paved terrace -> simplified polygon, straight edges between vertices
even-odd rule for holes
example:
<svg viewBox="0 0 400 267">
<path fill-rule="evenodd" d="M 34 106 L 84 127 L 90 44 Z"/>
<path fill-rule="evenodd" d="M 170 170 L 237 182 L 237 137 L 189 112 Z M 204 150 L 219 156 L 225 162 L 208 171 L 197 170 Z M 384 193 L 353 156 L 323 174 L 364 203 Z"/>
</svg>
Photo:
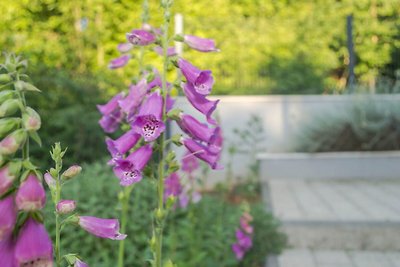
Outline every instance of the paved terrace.
<svg viewBox="0 0 400 267">
<path fill-rule="evenodd" d="M 264 186 L 264 195 L 274 214 L 282 221 L 283 229 L 288 235 L 291 249 L 287 250 L 279 257 L 270 261 L 267 267 L 396 267 L 400 267 L 400 180 L 391 180 L 345 179 L 341 180 L 335 179 L 324 180 L 320 179 L 303 180 L 293 179 L 269 179 Z"/>
</svg>

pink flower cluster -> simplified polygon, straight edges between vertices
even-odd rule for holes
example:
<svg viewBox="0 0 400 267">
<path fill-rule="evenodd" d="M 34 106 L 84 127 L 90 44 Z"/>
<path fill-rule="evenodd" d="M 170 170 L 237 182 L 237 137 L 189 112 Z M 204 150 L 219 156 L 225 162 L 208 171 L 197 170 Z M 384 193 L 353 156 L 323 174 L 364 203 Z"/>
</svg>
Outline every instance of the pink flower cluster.
<svg viewBox="0 0 400 267">
<path fill-rule="evenodd" d="M 166 129 L 168 114 L 173 108 L 175 102 L 170 96 L 171 83 L 166 82 L 166 93 L 162 89 L 162 80 L 157 70 L 141 73 L 141 78 L 137 83 L 130 86 L 128 94 L 118 93 L 106 104 L 97 106 L 102 116 L 99 123 L 106 133 L 114 133 L 122 123 L 129 126 L 129 130 L 115 140 L 107 137 L 105 142 L 112 158 L 109 162 L 123 187 L 142 181 L 142 171 L 152 156 L 154 143 Z M 182 85 L 182 89 L 191 105 L 203 114 L 210 125 L 201 122 L 189 115 L 181 113 L 174 117 L 180 127 L 188 136 L 181 139 L 182 144 L 196 157 L 208 163 L 214 170 L 221 167 L 218 163 L 220 157 L 222 142 L 222 137 L 220 129 L 212 115 L 218 104 L 218 100 L 212 101 L 205 98 L 210 94 L 214 81 L 211 71 L 207 70 L 201 70 L 182 58 L 176 58 L 176 63 L 186 80 Z M 140 29 L 135 29 L 126 34 L 127 42 L 118 45 L 118 50 L 123 54 L 110 62 L 109 68 L 114 69 L 125 66 L 132 57 L 128 54 L 135 46 L 144 46 L 155 45 L 157 39 L 163 34 L 161 30 L 146 24 Z M 204 52 L 218 51 L 213 40 L 201 38 L 185 34 L 182 39 L 191 48 Z M 167 49 L 167 56 L 176 57 L 175 51 L 172 47 Z M 153 50 L 159 54 L 163 54 L 163 49 L 156 45 Z"/>
<path fill-rule="evenodd" d="M 18 236 L 13 236 L 13 231 L 16 224 L 17 214 L 18 211 L 27 212 L 33 212 L 41 210 L 44 206 L 46 200 L 45 191 L 41 182 L 35 173 L 31 172 L 21 184 L 15 195 L 11 194 L 5 197 L 0 200 L 0 256 L 0 266 L 5 267 L 27 266 L 29 264 L 36 263 L 31 266 L 52 266 L 53 262 L 53 256 L 52 243 L 48 234 L 42 223 L 37 221 L 28 215 L 27 219 L 19 231 Z M 2 168 L 0 179 L 0 184 L 8 184 L 5 181 L 10 179 L 11 174 L 4 170 L 7 166 Z"/>
<path fill-rule="evenodd" d="M 253 218 L 252 217 L 249 213 L 245 213 L 241 216 L 240 221 L 240 228 L 236 230 L 236 242 L 232 245 L 232 249 L 238 261 L 242 260 L 245 255 L 247 251 L 249 251 L 253 244 L 252 245 L 252 240 L 253 228 L 250 224 Z"/>
</svg>

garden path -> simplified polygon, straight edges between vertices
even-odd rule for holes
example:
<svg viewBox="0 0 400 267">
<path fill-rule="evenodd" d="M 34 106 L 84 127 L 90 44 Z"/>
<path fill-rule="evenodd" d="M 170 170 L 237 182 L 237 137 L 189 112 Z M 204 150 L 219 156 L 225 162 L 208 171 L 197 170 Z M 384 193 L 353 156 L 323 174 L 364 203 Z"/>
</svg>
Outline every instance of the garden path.
<svg viewBox="0 0 400 267">
<path fill-rule="evenodd" d="M 314 179 L 308 180 L 286 179 L 271 179 L 266 182 L 263 190 L 265 199 L 273 213 L 281 220 L 283 229 L 288 235 L 291 248 L 275 259 L 270 259 L 268 267 L 362 267 L 400 267 L 400 180 L 395 180 L 341 179 L 322 180 Z"/>
</svg>

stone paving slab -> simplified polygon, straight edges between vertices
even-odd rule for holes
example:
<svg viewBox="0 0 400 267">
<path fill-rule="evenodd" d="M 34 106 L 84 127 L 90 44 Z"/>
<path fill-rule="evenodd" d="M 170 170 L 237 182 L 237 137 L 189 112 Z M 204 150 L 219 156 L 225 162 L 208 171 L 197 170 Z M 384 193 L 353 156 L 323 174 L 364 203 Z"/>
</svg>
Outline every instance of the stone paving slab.
<svg viewBox="0 0 400 267">
<path fill-rule="evenodd" d="M 275 215 L 282 221 L 321 221 L 354 222 L 396 222 L 400 223 L 400 181 L 381 181 L 359 180 L 352 181 L 346 180 L 297 180 L 273 179 L 269 181 L 270 200 L 272 208 Z"/>
<path fill-rule="evenodd" d="M 268 265 L 266 267 L 400 267 L 400 252 L 387 252 L 365 251 L 328 250 L 293 249 L 289 250 L 286 250 L 283 254 L 279 256 L 274 264 L 276 266 Z"/>
</svg>

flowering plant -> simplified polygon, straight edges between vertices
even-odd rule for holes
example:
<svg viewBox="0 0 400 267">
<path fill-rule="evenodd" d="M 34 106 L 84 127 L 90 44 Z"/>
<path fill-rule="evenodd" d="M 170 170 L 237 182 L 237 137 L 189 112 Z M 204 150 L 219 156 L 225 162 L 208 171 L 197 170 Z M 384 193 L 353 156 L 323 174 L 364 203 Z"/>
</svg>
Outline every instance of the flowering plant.
<svg viewBox="0 0 400 267">
<path fill-rule="evenodd" d="M 162 237 L 165 220 L 169 211 L 173 206 L 180 189 L 175 186 L 177 179 L 175 173 L 180 167 L 173 150 L 167 149 L 171 143 L 179 146 L 184 145 L 189 153 L 209 164 L 212 169 L 218 169 L 222 167 L 217 163 L 220 157 L 222 141 L 221 132 L 217 122 L 212 116 L 219 101 L 208 100 L 207 96 L 211 93 L 214 82 L 211 70 L 202 70 L 192 64 L 178 55 L 170 44 L 173 40 L 186 43 L 189 47 L 202 52 L 218 51 L 213 40 L 189 35 L 176 35 L 171 39 L 169 34 L 172 0 L 161 0 L 164 16 L 164 22 L 161 28 L 152 27 L 147 22 L 148 15 L 145 9 L 141 28 L 133 30 L 126 34 L 127 42 L 119 45 L 118 49 L 122 55 L 110 61 L 109 68 L 114 69 L 123 67 L 134 57 L 130 54 L 136 46 L 140 48 L 138 57 L 142 63 L 143 55 L 143 47 L 153 46 L 154 51 L 162 56 L 163 68 L 160 72 L 154 68 L 145 70 L 141 64 L 137 82 L 131 85 L 128 93 L 118 93 L 107 104 L 97 106 L 102 116 L 99 122 L 106 133 L 114 133 L 118 128 L 127 129 L 124 134 L 115 140 L 107 138 L 106 143 L 112 158 L 109 163 L 113 168 L 114 172 L 120 183 L 125 188 L 121 193 L 120 198 L 122 206 L 122 229 L 125 229 L 128 207 L 129 196 L 132 191 L 134 184 L 140 182 L 146 176 L 153 178 L 157 187 L 157 193 L 158 205 L 154 212 L 153 236 L 149 242 L 153 253 L 153 266 L 162 267 Z M 179 109 L 174 107 L 175 102 L 171 95 L 171 90 L 174 86 L 182 90 L 188 100 L 204 117 L 206 123 L 184 113 Z M 168 137 L 166 133 L 167 125 L 175 120 L 186 136 L 178 135 Z M 177 67 L 185 80 L 181 82 L 180 75 L 174 83 L 167 82 L 167 71 L 172 66 Z M 119 267 L 123 266 L 124 247 L 121 241 L 119 259 Z M 144 7 L 149 6 L 145 0 Z M 146 169 L 146 166 L 155 167 Z"/>
<path fill-rule="evenodd" d="M 61 175 L 62 158 L 66 151 L 61 151 L 60 145 L 56 144 L 51 154 L 57 165 L 44 175 L 45 180 L 49 187 L 55 207 L 56 225 L 56 240 L 54 246 L 43 224 L 44 218 L 42 211 L 46 202 L 46 194 L 42 182 L 43 178 L 37 166 L 33 164 L 30 158 L 29 147 L 30 139 L 41 145 L 41 140 L 37 132 L 41 126 L 41 118 L 35 110 L 28 106 L 24 93 L 41 91 L 29 82 L 29 78 L 25 73 L 27 66 L 27 61 L 18 56 L 11 54 L 5 54 L 6 59 L 4 64 L 0 64 L 0 90 L 0 151 L 0 266 L 5 267 L 36 266 L 53 267 L 53 250 L 55 255 L 55 262 L 57 267 L 61 266 L 62 258 L 66 260 L 70 267 L 89 266 L 80 260 L 76 254 L 69 254 L 61 257 L 60 248 L 60 233 L 65 224 L 69 222 L 76 223 L 89 232 L 100 237 L 114 239 L 122 239 L 126 236 L 118 233 L 118 221 L 101 219 L 74 215 L 61 222 L 59 217 L 74 211 L 76 203 L 72 200 L 61 200 L 61 187 L 65 182 L 78 174 L 82 169 L 78 166 L 72 166 Z"/>
</svg>

